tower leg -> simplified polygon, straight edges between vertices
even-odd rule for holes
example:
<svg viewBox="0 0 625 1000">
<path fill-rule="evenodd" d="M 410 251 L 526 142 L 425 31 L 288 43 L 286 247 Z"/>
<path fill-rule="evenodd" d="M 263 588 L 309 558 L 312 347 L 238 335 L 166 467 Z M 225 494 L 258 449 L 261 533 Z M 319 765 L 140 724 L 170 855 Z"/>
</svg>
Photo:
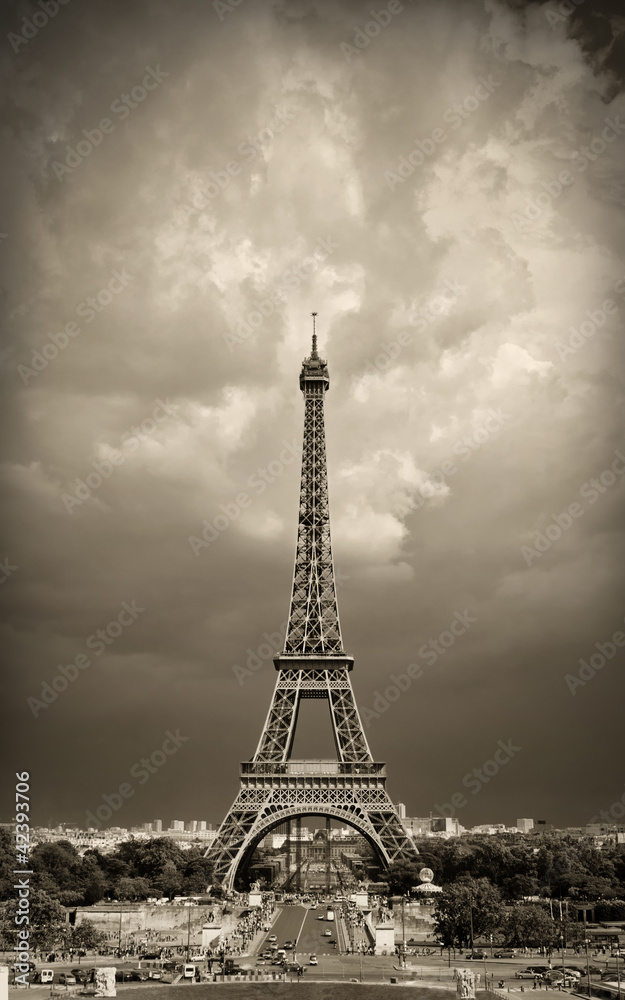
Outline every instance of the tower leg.
<svg viewBox="0 0 625 1000">
<path fill-rule="evenodd" d="M 329 816 L 326 816 L 326 892 L 329 893 L 331 889 L 331 841 L 330 837 L 331 829 L 331 820 Z"/>
<path fill-rule="evenodd" d="M 301 818 L 299 815 L 296 819 L 296 832 L 295 855 L 295 863 L 296 867 L 295 878 L 295 888 L 297 892 L 300 892 L 302 888 L 301 871 L 302 861 L 301 838 Z"/>
</svg>

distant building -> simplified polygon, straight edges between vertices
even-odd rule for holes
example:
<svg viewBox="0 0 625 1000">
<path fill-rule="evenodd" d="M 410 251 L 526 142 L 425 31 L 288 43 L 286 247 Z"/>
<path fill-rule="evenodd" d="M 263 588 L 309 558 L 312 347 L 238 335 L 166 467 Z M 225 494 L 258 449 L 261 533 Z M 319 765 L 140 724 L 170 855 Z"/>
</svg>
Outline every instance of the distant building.
<svg viewBox="0 0 625 1000">
<path fill-rule="evenodd" d="M 448 834 L 458 836 L 460 832 L 460 827 L 459 822 L 456 818 L 450 817 L 432 817 L 431 822 L 431 831 L 435 833 L 439 832 Z"/>
<path fill-rule="evenodd" d="M 189 832 L 196 832 L 198 828 L 198 821 L 196 820 L 192 820 L 187 823 L 185 829 Z"/>
<path fill-rule="evenodd" d="M 516 824 L 518 830 L 523 833 L 529 833 L 534 827 L 534 819 L 522 818 L 521 819 L 517 819 Z"/>
<path fill-rule="evenodd" d="M 161 833 L 163 829 L 163 824 L 161 819 L 155 819 L 152 825 L 154 833 Z"/>
<path fill-rule="evenodd" d="M 184 832 L 184 821 L 178 820 L 172 820 L 170 824 L 169 830 L 176 832 Z"/>
<path fill-rule="evenodd" d="M 397 805 L 398 814 L 400 819 L 403 820 L 406 818 L 406 808 L 405 804 L 400 802 Z"/>
</svg>

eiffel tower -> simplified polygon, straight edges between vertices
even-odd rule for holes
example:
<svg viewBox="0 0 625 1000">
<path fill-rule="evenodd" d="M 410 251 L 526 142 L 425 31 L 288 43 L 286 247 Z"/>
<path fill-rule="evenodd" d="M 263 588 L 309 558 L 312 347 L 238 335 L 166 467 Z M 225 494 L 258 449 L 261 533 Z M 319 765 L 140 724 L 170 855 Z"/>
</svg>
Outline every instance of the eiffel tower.
<svg viewBox="0 0 625 1000">
<path fill-rule="evenodd" d="M 297 544 L 291 602 L 284 650 L 273 658 L 278 677 L 267 717 L 254 757 L 241 765 L 239 793 L 205 856 L 214 863 L 214 877 L 225 889 L 233 889 L 238 870 L 245 873 L 257 844 L 276 826 L 304 816 L 325 816 L 327 830 L 332 817 L 351 826 L 366 838 L 383 868 L 398 860 L 416 860 L 419 852 L 402 825 L 386 789 L 386 765 L 373 760 L 357 708 L 350 679 L 354 658 L 345 654 L 341 636 L 332 559 L 324 426 L 324 395 L 330 383 L 326 361 L 318 356 L 314 312 L 312 352 L 303 362 L 299 381 L 304 397 L 305 417 Z M 293 760 L 291 755 L 300 702 L 303 697 L 328 700 L 337 760 Z"/>
</svg>

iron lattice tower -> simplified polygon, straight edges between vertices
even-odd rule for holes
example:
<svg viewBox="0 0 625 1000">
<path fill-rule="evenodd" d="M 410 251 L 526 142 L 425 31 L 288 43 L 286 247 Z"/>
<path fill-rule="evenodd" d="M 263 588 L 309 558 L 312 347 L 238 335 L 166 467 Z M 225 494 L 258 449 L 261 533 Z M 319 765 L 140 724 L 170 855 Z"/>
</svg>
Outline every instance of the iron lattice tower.
<svg viewBox="0 0 625 1000">
<path fill-rule="evenodd" d="M 241 765 L 241 788 L 206 855 L 214 864 L 215 880 L 232 889 L 238 868 L 245 867 L 258 843 L 273 827 L 302 815 L 322 815 L 348 823 L 364 835 L 385 867 L 395 860 L 415 860 L 419 853 L 401 823 L 386 789 L 386 765 L 373 760 L 357 708 L 350 679 L 353 661 L 343 650 L 335 587 L 331 545 L 324 421 L 324 396 L 330 385 L 327 362 L 318 356 L 316 332 L 313 332 L 311 355 L 303 361 L 299 384 L 304 396 L 305 416 L 297 543 L 291 600 L 284 650 L 273 659 L 278 674 L 272 701 L 254 757 Z M 291 760 L 291 754 L 300 703 L 303 698 L 320 698 L 328 700 L 336 750 L 336 760 Z"/>
</svg>

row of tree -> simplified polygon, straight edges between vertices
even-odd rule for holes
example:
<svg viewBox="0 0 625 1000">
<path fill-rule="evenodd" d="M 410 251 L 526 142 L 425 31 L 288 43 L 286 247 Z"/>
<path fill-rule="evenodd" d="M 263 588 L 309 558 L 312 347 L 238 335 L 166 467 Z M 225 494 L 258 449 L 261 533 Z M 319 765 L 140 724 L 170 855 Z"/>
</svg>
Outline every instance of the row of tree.
<svg viewBox="0 0 625 1000">
<path fill-rule="evenodd" d="M 591 842 L 548 836 L 529 837 L 509 842 L 506 837 L 435 839 L 417 840 L 421 863 L 416 865 L 393 865 L 387 877 L 393 892 L 404 892 L 418 883 L 418 871 L 425 866 L 434 870 L 436 882 L 442 886 L 454 883 L 460 878 L 467 875 L 475 879 L 486 878 L 510 901 L 532 896 L 589 900 L 625 898 L 625 845 L 607 845 L 600 849 Z"/>
<path fill-rule="evenodd" d="M 446 947 L 466 948 L 478 940 L 491 940 L 495 944 L 513 947 L 543 947 L 548 950 L 557 950 L 563 943 L 566 948 L 578 945 L 583 941 L 583 924 L 567 918 L 565 909 L 560 920 L 558 907 L 552 911 L 547 903 L 537 903 L 505 905 L 499 889 L 486 878 L 473 879 L 469 876 L 463 876 L 454 884 L 448 885 L 437 900 L 435 910 L 435 929 L 440 942 Z"/>
<path fill-rule="evenodd" d="M 96 850 L 87 850 L 83 857 L 69 841 L 45 842 L 33 847 L 29 857 L 29 865 L 34 874 L 30 882 L 48 897 L 65 906 L 91 905 L 103 899 L 142 900 L 152 896 L 196 895 L 205 893 L 212 880 L 212 866 L 203 856 L 203 849 L 195 846 L 185 851 L 166 837 L 144 841 L 133 840 L 120 844 L 111 854 L 102 854 Z M 0 832 L 0 891 L 2 900 L 13 898 L 14 849 L 8 832 L 4 828 Z"/>
</svg>

